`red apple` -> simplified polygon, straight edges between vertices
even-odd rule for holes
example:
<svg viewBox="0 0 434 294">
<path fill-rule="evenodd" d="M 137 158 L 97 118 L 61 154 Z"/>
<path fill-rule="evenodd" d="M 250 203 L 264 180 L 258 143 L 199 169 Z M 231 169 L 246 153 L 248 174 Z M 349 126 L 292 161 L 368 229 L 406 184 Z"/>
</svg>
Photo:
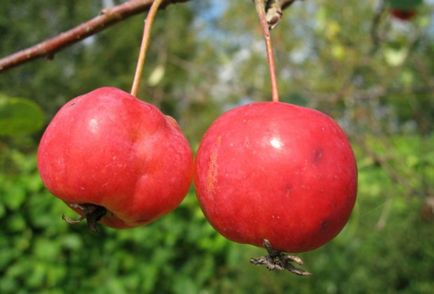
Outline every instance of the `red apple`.
<svg viewBox="0 0 434 294">
<path fill-rule="evenodd" d="M 188 143 L 174 119 L 163 114 L 154 106 L 116 88 L 103 87 L 73 99 L 64 105 L 55 116 L 44 133 L 39 146 L 37 158 L 40 175 L 48 190 L 82 215 L 97 209 L 97 214 L 92 216 L 107 226 L 117 228 L 132 227 L 148 223 L 176 208 L 188 192 L 194 170 L 192 153 Z"/>
<path fill-rule="evenodd" d="M 407 10 L 395 8 L 391 8 L 390 11 L 391 15 L 400 20 L 407 21 L 412 19 L 416 14 L 417 13 L 413 10 Z"/>
<path fill-rule="evenodd" d="M 326 243 L 339 233 L 348 220 L 355 202 L 357 186 L 357 170 L 354 155 L 345 134 L 335 121 L 326 115 L 315 110 L 279 102 L 264 102 L 245 105 L 234 109 L 224 114 L 213 123 L 204 136 L 199 148 L 196 161 L 195 187 L 200 204 L 207 218 L 217 231 L 229 239 L 238 242 L 261 246 L 264 240 L 269 240 L 274 249 L 289 252 L 302 252 L 314 249 Z"/>
</svg>

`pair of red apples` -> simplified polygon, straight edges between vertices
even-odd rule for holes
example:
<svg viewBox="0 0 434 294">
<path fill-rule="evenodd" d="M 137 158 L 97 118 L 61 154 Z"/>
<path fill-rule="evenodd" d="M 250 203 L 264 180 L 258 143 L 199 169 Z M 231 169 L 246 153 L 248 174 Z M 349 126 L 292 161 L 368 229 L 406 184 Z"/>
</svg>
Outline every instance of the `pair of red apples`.
<svg viewBox="0 0 434 294">
<path fill-rule="evenodd" d="M 174 119 L 161 113 L 156 107 L 116 88 L 103 87 L 71 100 L 60 109 L 47 128 L 41 140 L 38 151 L 38 166 L 42 180 L 49 190 L 90 222 L 98 222 L 113 228 L 129 228 L 149 223 L 176 208 L 187 194 L 193 177 L 199 201 L 205 215 L 214 228 L 227 238 L 237 242 L 260 246 L 268 239 L 274 249 L 289 252 L 305 252 L 321 246 L 337 235 L 347 222 L 355 202 L 357 183 L 357 169 L 352 149 L 343 131 L 329 116 L 315 110 L 280 102 L 259 102 L 241 106 L 229 111 L 216 120 L 204 135 L 195 160 L 188 142 Z"/>
</svg>

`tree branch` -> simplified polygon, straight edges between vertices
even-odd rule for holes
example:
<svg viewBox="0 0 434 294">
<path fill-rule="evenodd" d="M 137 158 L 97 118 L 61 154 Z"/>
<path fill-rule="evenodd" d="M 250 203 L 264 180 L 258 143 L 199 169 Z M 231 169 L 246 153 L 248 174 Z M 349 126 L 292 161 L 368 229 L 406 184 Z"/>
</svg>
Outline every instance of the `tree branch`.
<svg viewBox="0 0 434 294">
<path fill-rule="evenodd" d="M 100 15 L 93 18 L 69 30 L 26 49 L 17 52 L 0 59 L 0 72 L 1 72 L 32 60 L 45 57 L 52 58 L 55 53 L 63 49 L 111 26 L 134 15 L 141 13 L 149 9 L 153 1 L 154 0 L 131 0 L 122 4 L 109 8 L 103 9 Z M 162 8 L 170 4 L 190 1 L 188 0 L 165 0 L 162 5 Z"/>
</svg>

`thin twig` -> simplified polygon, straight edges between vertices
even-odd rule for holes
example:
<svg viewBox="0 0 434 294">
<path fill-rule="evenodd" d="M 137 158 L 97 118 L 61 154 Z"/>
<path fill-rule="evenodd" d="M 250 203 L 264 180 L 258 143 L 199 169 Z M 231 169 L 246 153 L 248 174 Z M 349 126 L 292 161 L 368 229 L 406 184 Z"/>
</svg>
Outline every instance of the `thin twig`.
<svg viewBox="0 0 434 294">
<path fill-rule="evenodd" d="M 279 97 L 277 81 L 276 74 L 274 57 L 271 40 L 270 34 L 269 25 L 266 19 L 265 4 L 265 0 L 255 0 L 256 9 L 260 22 L 262 28 L 266 46 L 268 64 L 269 66 L 270 75 L 272 91 L 272 102 L 279 102 Z"/>
<path fill-rule="evenodd" d="M 17 52 L 0 59 L 0 72 L 7 70 L 24 63 L 40 58 L 52 58 L 55 53 L 67 47 L 101 31 L 132 16 L 148 10 L 154 0 L 131 0 L 116 6 L 102 10 L 100 15 L 89 20 L 71 29 L 26 49 Z M 164 7 L 170 4 L 185 2 L 190 0 L 165 0 L 162 5 Z"/>
<path fill-rule="evenodd" d="M 377 52 L 380 48 L 382 40 L 382 38 L 379 31 L 380 25 L 387 7 L 385 0 L 379 0 L 378 6 L 372 19 L 371 27 L 370 31 L 371 41 L 371 47 L 367 53 L 367 57 L 373 57 Z M 354 83 L 355 80 L 359 75 L 361 71 L 365 65 L 365 61 L 363 61 L 362 64 L 359 64 L 354 67 L 348 77 L 344 82 L 338 91 L 335 97 L 335 101 L 339 101 L 346 95 L 348 91 Z"/>
<path fill-rule="evenodd" d="M 353 140 L 362 151 L 366 155 L 371 159 L 372 159 L 375 165 L 382 169 L 393 185 L 404 190 L 407 195 L 416 195 L 416 192 L 411 183 L 410 178 L 406 176 L 399 172 L 399 168 L 394 167 L 392 162 L 398 158 L 395 157 L 387 156 L 378 152 L 376 152 L 369 146 L 368 141 L 365 137 L 358 136 L 354 136 Z M 379 218 L 376 224 L 376 228 L 380 230 L 384 228 L 387 222 L 387 220 L 390 214 L 391 206 L 393 199 L 393 195 L 389 194 L 386 194 L 386 202 L 383 208 Z M 393 146 L 385 146 L 385 150 L 389 149 L 393 149 Z M 380 134 L 383 136 L 385 134 Z"/>
<path fill-rule="evenodd" d="M 131 95 L 136 96 L 138 92 L 140 85 L 141 78 L 143 70 L 147 49 L 149 45 L 150 38 L 152 25 L 159 7 L 163 0 L 155 0 L 153 3 L 145 20 L 142 41 L 139 56 L 134 77 L 131 91 Z"/>
<path fill-rule="evenodd" d="M 280 0 L 282 9 L 285 9 L 291 5 L 296 1 L 298 0 Z"/>
<path fill-rule="evenodd" d="M 380 0 L 379 2 L 372 21 L 371 28 L 370 32 L 372 41 L 372 46 L 369 52 L 369 55 L 372 56 L 377 52 L 380 47 L 382 39 L 379 28 L 380 28 L 381 21 L 386 11 L 387 5 L 385 1 L 384 0 Z"/>
</svg>

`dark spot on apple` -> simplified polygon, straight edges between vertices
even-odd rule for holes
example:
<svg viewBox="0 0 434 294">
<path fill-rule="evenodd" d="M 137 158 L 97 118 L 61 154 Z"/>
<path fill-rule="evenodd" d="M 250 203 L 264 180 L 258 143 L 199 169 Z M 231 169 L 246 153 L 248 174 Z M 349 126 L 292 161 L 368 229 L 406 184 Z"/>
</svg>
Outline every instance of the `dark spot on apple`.
<svg viewBox="0 0 434 294">
<path fill-rule="evenodd" d="M 322 220 L 320 226 L 320 231 L 322 232 L 327 231 L 328 227 L 329 229 L 330 224 L 330 220 L 326 219 L 324 220 Z"/>
<path fill-rule="evenodd" d="M 313 162 L 314 164 L 318 164 L 322 161 L 324 153 L 323 155 L 323 150 L 322 148 L 318 148 L 314 151 L 313 158 Z"/>
<path fill-rule="evenodd" d="M 70 107 L 75 105 L 77 103 L 75 102 L 71 102 L 68 106 Z"/>
<path fill-rule="evenodd" d="M 284 189 L 285 189 L 284 192 L 285 190 L 285 195 L 288 197 L 292 194 L 293 190 L 293 185 L 291 184 L 287 184 L 289 185 L 286 185 Z"/>
</svg>

